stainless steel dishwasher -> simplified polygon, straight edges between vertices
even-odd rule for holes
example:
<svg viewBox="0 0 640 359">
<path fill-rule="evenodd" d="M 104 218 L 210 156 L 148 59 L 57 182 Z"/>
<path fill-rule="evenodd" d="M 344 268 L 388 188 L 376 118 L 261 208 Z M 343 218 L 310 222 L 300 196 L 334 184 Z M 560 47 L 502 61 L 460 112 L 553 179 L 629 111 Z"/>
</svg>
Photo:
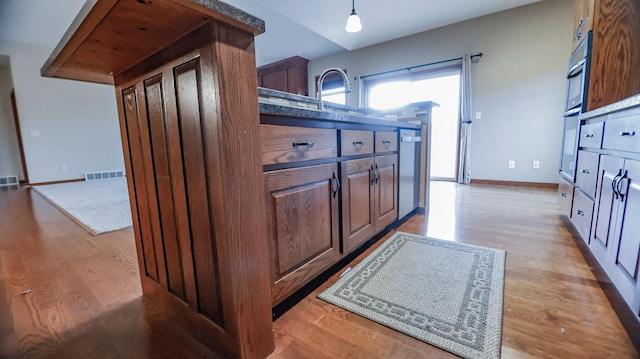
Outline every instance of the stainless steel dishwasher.
<svg viewBox="0 0 640 359">
<path fill-rule="evenodd" d="M 419 201 L 419 193 L 420 147 L 421 137 L 420 130 L 410 130 L 400 129 L 399 169 L 399 193 L 398 216 L 399 220 L 404 217 L 413 210 L 418 207 Z"/>
</svg>

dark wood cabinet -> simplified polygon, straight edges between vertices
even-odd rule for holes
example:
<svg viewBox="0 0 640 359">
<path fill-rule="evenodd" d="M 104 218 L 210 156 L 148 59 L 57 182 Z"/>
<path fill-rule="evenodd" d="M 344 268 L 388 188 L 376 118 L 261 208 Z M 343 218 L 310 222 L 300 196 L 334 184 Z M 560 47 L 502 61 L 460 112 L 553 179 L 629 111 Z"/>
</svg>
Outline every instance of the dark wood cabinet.
<svg viewBox="0 0 640 359">
<path fill-rule="evenodd" d="M 264 22 L 230 6 L 221 7 L 215 1 L 142 1 L 88 1 L 41 70 L 44 76 L 56 77 L 114 85 L 122 140 L 142 291 L 154 310 L 166 312 L 176 327 L 197 347 L 205 346 L 226 358 L 266 358 L 274 349 L 271 309 L 268 244 L 264 236 L 266 232 L 263 177 L 260 150 L 258 98 L 255 72 L 254 35 L 264 32 Z"/>
<path fill-rule="evenodd" d="M 375 234 L 374 211 L 374 197 L 375 171 L 373 158 L 365 158 L 341 162 L 342 202 L 342 251 L 346 253 L 352 250 Z"/>
<path fill-rule="evenodd" d="M 378 173 L 375 178 L 374 189 L 374 223 L 377 231 L 381 230 L 393 222 L 397 219 L 397 194 L 398 168 L 397 164 L 398 158 L 396 154 L 376 157 L 374 162 L 374 171 Z"/>
<path fill-rule="evenodd" d="M 577 0 L 576 5 L 576 18 L 586 18 L 591 11 L 593 11 L 593 22 L 589 21 L 593 34 L 591 60 L 586 110 L 590 111 L 640 93 L 640 38 L 640 0 Z"/>
<path fill-rule="evenodd" d="M 575 49 L 585 37 L 587 33 L 593 29 L 593 19 L 595 3 L 595 0 L 576 0 L 575 3 L 574 26 L 573 47 L 571 48 Z"/>
<path fill-rule="evenodd" d="M 277 62 L 262 66 L 257 69 L 257 74 L 258 86 L 301 95 L 308 95 L 308 75 L 307 70 L 308 60 L 299 56 L 295 56 Z"/>
<path fill-rule="evenodd" d="M 261 128 L 262 155 L 265 184 L 267 221 L 271 260 L 272 300 L 274 307 L 366 241 L 384 229 L 397 219 L 398 184 L 397 129 L 376 131 L 369 126 L 348 124 L 345 128 L 327 128 L 327 123 L 315 122 L 316 127 L 306 127 L 301 123 L 273 124 L 282 120 L 265 114 Z"/>
<path fill-rule="evenodd" d="M 310 166 L 266 172 L 264 176 L 267 196 L 268 230 L 271 238 L 272 290 L 273 305 L 280 302 L 337 261 L 340 257 L 339 244 L 339 185 L 337 163 L 324 165 Z"/>
<path fill-rule="evenodd" d="M 342 230 L 343 252 L 349 252 L 396 220 L 398 215 L 397 206 L 397 185 L 398 177 L 397 154 L 369 158 L 349 160 L 341 162 L 342 199 Z"/>
</svg>

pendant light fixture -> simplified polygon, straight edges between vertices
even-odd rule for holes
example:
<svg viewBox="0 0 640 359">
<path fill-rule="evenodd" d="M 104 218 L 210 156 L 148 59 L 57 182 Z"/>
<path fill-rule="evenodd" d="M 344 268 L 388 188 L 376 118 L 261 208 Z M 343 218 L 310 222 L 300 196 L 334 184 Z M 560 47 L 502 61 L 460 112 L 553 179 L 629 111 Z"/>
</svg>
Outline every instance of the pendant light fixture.
<svg viewBox="0 0 640 359">
<path fill-rule="evenodd" d="M 349 17 L 348 18 L 346 25 L 345 30 L 352 33 L 361 31 L 362 27 L 361 21 L 359 16 L 356 14 L 355 7 L 355 0 L 352 0 L 352 11 Z"/>
</svg>

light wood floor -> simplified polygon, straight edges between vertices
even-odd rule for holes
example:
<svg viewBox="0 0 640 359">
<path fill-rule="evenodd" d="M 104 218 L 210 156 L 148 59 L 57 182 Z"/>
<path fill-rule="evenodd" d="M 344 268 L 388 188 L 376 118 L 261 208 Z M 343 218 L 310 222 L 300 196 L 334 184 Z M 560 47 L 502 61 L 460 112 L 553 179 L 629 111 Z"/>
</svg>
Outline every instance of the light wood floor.
<svg viewBox="0 0 640 359">
<path fill-rule="evenodd" d="M 27 189 L 16 190 L 3 188 L 0 192 L 0 358 L 45 357 L 68 358 L 180 358 L 219 357 L 171 326 L 171 320 L 141 296 L 132 230 L 124 230 L 95 237 L 90 235 L 36 194 Z M 507 250 L 502 354 L 504 358 L 639 358 L 638 354 L 573 240 L 559 219 L 554 190 L 484 185 L 460 186 L 449 183 L 435 183 L 429 220 L 419 214 L 400 227 L 402 231 Z M 316 299 L 316 295 L 336 280 L 338 273 L 273 323 L 277 350 L 268 358 L 451 358 L 455 356 Z M 372 250 L 375 246 L 348 265 L 353 266 Z"/>
</svg>

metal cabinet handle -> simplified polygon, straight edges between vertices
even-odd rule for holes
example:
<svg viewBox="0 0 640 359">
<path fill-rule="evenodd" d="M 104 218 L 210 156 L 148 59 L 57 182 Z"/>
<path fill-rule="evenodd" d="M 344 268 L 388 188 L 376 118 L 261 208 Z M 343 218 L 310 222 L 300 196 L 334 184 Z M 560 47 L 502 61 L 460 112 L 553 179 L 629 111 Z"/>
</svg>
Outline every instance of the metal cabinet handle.
<svg viewBox="0 0 640 359">
<path fill-rule="evenodd" d="M 387 140 L 382 141 L 382 143 L 386 145 L 392 144 L 391 143 L 391 141 Z"/>
<path fill-rule="evenodd" d="M 331 182 L 333 197 L 335 198 L 340 188 L 340 182 L 337 177 L 335 172 L 333 172 L 333 176 L 332 177 Z"/>
<path fill-rule="evenodd" d="M 619 169 L 619 170 L 616 176 L 615 175 L 611 183 L 611 187 L 614 195 L 614 197 L 616 200 L 620 198 L 620 194 L 617 191 L 617 182 L 620 176 L 621 178 L 622 174 L 622 169 Z"/>
<path fill-rule="evenodd" d="M 589 174 L 590 172 L 590 170 L 588 169 L 583 169 L 582 168 L 581 173 L 585 174 Z"/>
<path fill-rule="evenodd" d="M 568 194 L 563 192 L 562 194 L 561 192 L 561 197 L 565 198 L 569 195 Z"/>
<path fill-rule="evenodd" d="M 621 191 L 621 184 L 624 179 L 628 179 L 627 174 L 628 176 L 628 172 L 626 169 L 624 173 L 619 179 L 616 185 L 616 190 L 618 194 L 620 197 L 620 201 L 623 202 L 624 202 L 624 198 L 626 195 L 626 193 L 623 194 Z"/>
<path fill-rule="evenodd" d="M 635 136 L 636 132 L 634 131 L 623 131 L 618 134 L 621 136 Z"/>
<path fill-rule="evenodd" d="M 376 179 L 376 173 L 373 164 L 372 164 L 370 169 L 369 172 L 370 182 L 372 186 L 375 183 Z"/>
<path fill-rule="evenodd" d="M 594 134 L 590 133 L 589 134 L 585 134 L 585 137 L 588 138 L 593 138 L 594 136 Z"/>
<path fill-rule="evenodd" d="M 294 142 L 293 144 L 292 142 L 292 147 L 296 148 L 300 146 L 305 146 L 310 148 L 313 147 L 314 143 L 315 142 Z"/>
<path fill-rule="evenodd" d="M 577 38 L 577 39 L 581 39 L 582 35 L 582 32 L 580 30 L 583 24 L 583 19 L 580 19 L 577 25 L 575 34 Z"/>
<path fill-rule="evenodd" d="M 355 146 L 360 145 L 364 145 L 365 143 L 365 141 L 353 141 L 353 145 Z"/>
<path fill-rule="evenodd" d="M 375 174 L 376 172 L 375 179 L 375 180 L 376 185 L 379 181 L 380 177 L 380 171 L 377 164 L 375 166 Z"/>
<path fill-rule="evenodd" d="M 584 211 L 580 210 L 577 210 L 576 213 L 577 215 L 584 216 Z"/>
</svg>

